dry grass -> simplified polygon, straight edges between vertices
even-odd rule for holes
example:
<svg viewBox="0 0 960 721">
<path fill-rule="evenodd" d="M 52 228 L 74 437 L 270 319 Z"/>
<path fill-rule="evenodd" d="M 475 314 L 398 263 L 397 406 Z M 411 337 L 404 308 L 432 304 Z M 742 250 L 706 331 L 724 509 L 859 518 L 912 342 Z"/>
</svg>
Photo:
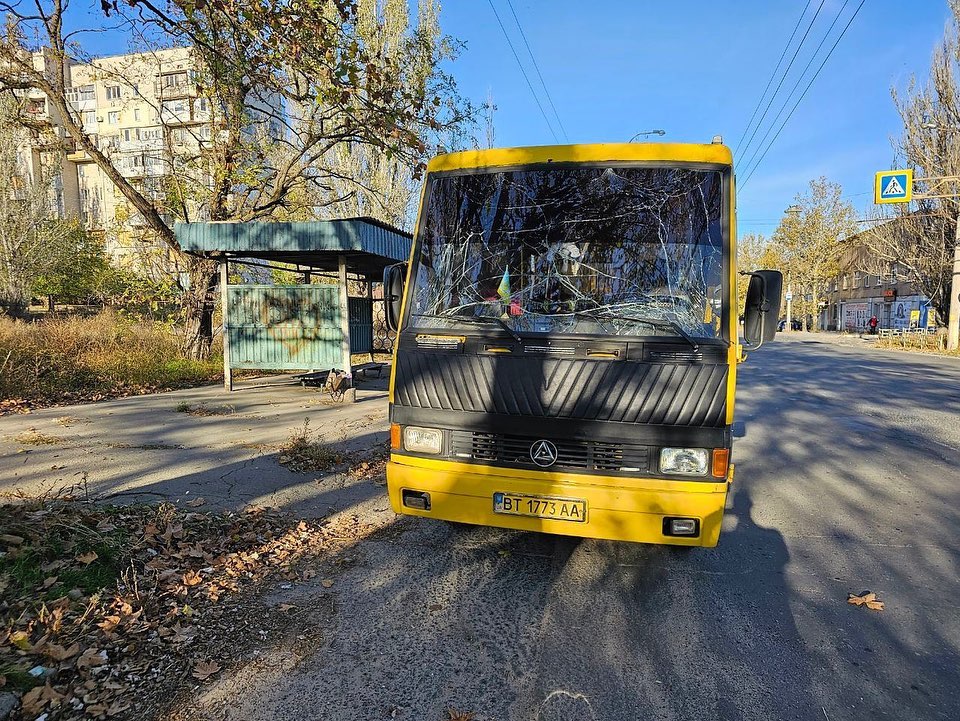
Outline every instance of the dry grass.
<svg viewBox="0 0 960 721">
<path fill-rule="evenodd" d="M 58 437 L 44 434 L 32 428 L 27 431 L 20 433 L 14 437 L 15 442 L 24 445 L 55 445 L 62 442 L 62 439 Z"/>
<path fill-rule="evenodd" d="M 314 433 L 310 428 L 308 417 L 301 426 L 293 431 L 288 440 L 280 449 L 279 462 L 296 472 L 326 471 L 346 462 L 346 456 L 343 452 L 316 438 Z"/>
<path fill-rule="evenodd" d="M 236 413 L 235 406 L 228 404 L 224 405 L 210 406 L 205 403 L 191 404 L 188 402 L 179 402 L 175 408 L 176 412 L 185 413 L 189 415 L 201 417 L 222 416 L 232 415 Z"/>
<path fill-rule="evenodd" d="M 884 337 L 877 337 L 875 347 L 899 350 L 910 350 L 949 356 L 960 357 L 960 351 L 946 351 L 946 334 L 937 334 L 937 335 L 922 333 L 915 334 L 911 333 L 896 336 Z"/>
<path fill-rule="evenodd" d="M 0 411 L 7 407 L 13 410 L 21 406 L 45 406 L 68 402 L 85 401 L 187 387 L 222 379 L 222 363 L 219 357 L 198 361 L 184 357 L 179 351 L 175 335 L 164 325 L 133 322 L 108 311 L 93 317 L 71 317 L 51 318 L 33 323 L 0 318 Z"/>
</svg>

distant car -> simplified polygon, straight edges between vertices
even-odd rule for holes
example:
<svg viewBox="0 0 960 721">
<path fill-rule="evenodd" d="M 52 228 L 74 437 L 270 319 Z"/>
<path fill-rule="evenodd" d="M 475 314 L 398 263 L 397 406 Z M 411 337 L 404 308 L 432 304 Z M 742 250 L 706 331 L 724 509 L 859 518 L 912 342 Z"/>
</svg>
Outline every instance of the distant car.
<svg viewBox="0 0 960 721">
<path fill-rule="evenodd" d="M 797 319 L 791 319 L 791 330 L 796 331 L 802 330 L 803 325 L 801 321 Z M 784 331 L 786 327 L 786 319 L 780 319 L 778 326 L 778 331 Z"/>
</svg>

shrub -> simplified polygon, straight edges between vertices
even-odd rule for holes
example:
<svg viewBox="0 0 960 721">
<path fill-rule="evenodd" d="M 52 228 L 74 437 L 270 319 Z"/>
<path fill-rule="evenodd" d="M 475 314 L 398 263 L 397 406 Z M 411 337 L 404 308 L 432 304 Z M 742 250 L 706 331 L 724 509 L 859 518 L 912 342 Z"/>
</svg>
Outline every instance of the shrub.
<svg viewBox="0 0 960 721">
<path fill-rule="evenodd" d="M 21 399 L 33 405 L 42 405 L 158 391 L 216 381 L 222 377 L 222 356 L 217 354 L 203 361 L 186 358 L 181 354 L 175 333 L 165 324 L 143 322 L 121 316 L 109 310 L 92 317 L 53 317 L 32 323 L 0 317 L 0 400 Z"/>
</svg>

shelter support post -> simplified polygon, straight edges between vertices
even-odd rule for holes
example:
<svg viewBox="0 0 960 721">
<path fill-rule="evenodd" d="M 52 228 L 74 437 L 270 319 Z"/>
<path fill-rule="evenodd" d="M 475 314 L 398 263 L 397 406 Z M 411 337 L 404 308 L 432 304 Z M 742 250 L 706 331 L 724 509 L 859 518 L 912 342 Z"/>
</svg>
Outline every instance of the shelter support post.
<svg viewBox="0 0 960 721">
<path fill-rule="evenodd" d="M 229 262 L 225 254 L 220 263 L 220 281 L 221 303 L 222 327 L 223 355 L 224 383 L 224 389 L 230 393 L 233 389 L 233 375 L 230 358 L 230 346 L 228 328 L 228 298 Z"/>
<path fill-rule="evenodd" d="M 366 297 L 370 305 L 371 323 L 371 343 L 369 357 L 370 364 L 375 362 L 373 339 L 373 282 L 369 277 L 365 277 L 366 285 Z"/>
<path fill-rule="evenodd" d="M 356 391 L 353 386 L 350 335 L 349 300 L 346 256 L 339 254 L 338 259 L 339 283 L 339 295 L 341 311 L 340 315 L 341 333 L 341 346 L 342 364 L 349 386 L 344 395 L 345 400 L 349 402 L 356 402 Z"/>
</svg>

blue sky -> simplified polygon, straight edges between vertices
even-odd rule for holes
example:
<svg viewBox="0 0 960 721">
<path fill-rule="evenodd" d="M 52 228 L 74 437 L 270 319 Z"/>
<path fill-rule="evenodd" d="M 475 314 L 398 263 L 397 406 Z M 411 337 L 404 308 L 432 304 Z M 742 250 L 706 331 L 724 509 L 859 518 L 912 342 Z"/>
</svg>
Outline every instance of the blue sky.
<svg viewBox="0 0 960 721">
<path fill-rule="evenodd" d="M 734 148 L 736 163 L 747 160 L 736 146 L 807 0 L 677 0 L 659 1 L 512 0 L 571 143 L 625 141 L 640 130 L 665 129 L 664 141 L 707 142 L 717 133 Z M 873 172 L 892 167 L 893 153 L 889 137 L 900 134 L 899 118 L 890 99 L 890 86 L 904 87 L 912 73 L 925 78 L 931 53 L 950 15 L 946 0 L 866 0 L 865 4 L 775 144 L 738 196 L 739 232 L 772 233 L 783 210 L 811 179 L 824 175 L 839 183 L 862 215 L 872 204 Z M 547 144 L 554 142 L 510 51 L 487 0 L 445 0 L 441 19 L 445 31 L 466 42 L 466 49 L 451 68 L 464 95 L 481 101 L 490 88 L 496 105 L 496 144 L 504 146 Z M 826 0 L 770 113 L 775 114 L 828 27 L 843 5 L 843 0 Z M 535 87 L 538 83 L 506 1 L 493 0 Z M 825 53 L 860 2 L 851 0 L 821 53 Z M 812 1 L 795 45 L 820 1 Z M 753 144 L 766 132 L 769 115 Z M 740 181 L 746 167 L 738 165 Z"/>
<path fill-rule="evenodd" d="M 797 110 L 748 183 L 743 182 L 753 147 L 745 155 L 737 144 L 807 0 L 797 0 L 512 0 L 569 139 L 576 143 L 626 141 L 640 130 L 665 129 L 664 141 L 707 142 L 718 133 L 733 147 L 741 185 L 738 201 L 739 232 L 772 233 L 784 209 L 811 179 L 824 175 L 840 183 L 862 216 L 872 205 L 873 172 L 890 167 L 894 157 L 889 139 L 901 130 L 890 96 L 890 86 L 904 87 L 912 74 L 926 78 L 931 53 L 950 15 L 946 0 L 867 0 Z M 496 144 L 502 146 L 550 144 L 554 142 L 497 23 L 488 0 L 444 0 L 441 20 L 444 31 L 466 43 L 460 58 L 450 66 L 463 94 L 479 104 L 491 91 L 496 105 Z M 754 144 L 758 142 L 830 24 L 844 6 L 844 0 L 826 0 Z M 536 88 L 540 89 L 506 0 L 492 0 Z M 125 40 L 110 32 L 84 36 L 92 53 L 124 52 Z M 820 55 L 825 53 L 860 1 L 849 0 Z M 811 0 L 795 44 L 821 1 Z M 72 5 L 77 25 L 88 12 L 85 3 Z"/>
</svg>

